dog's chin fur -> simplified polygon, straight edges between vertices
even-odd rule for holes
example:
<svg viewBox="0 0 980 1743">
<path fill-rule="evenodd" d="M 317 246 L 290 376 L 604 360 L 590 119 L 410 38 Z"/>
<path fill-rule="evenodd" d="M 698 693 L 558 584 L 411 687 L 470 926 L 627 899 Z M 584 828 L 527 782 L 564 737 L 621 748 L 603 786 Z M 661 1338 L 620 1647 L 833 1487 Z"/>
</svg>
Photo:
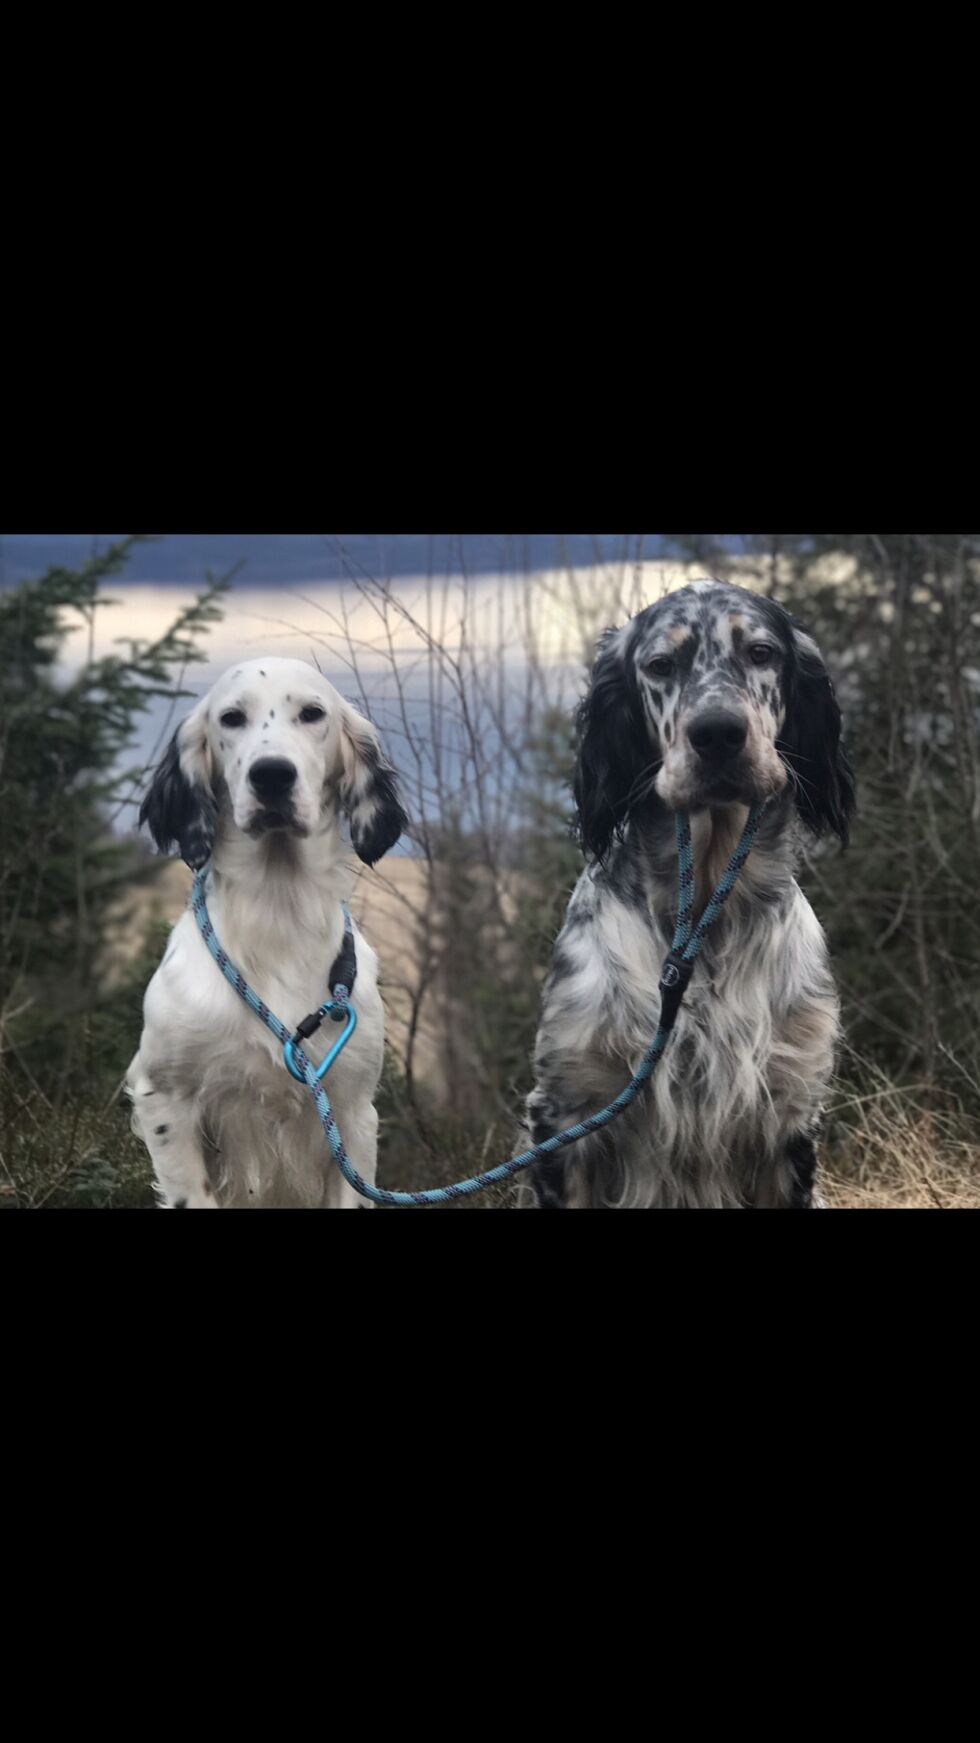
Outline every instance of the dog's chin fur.
<svg viewBox="0 0 980 1743">
<path fill-rule="evenodd" d="M 720 776 L 713 781 L 690 786 L 678 786 L 665 793 L 657 790 L 665 805 L 673 812 L 682 811 L 691 812 L 722 807 L 749 807 L 761 804 L 773 798 L 783 788 L 774 788 L 771 784 L 756 778 L 740 776 L 729 778 Z"/>
<path fill-rule="evenodd" d="M 694 811 L 725 806 L 754 806 L 770 800 L 787 789 L 788 777 L 783 763 L 777 759 L 762 768 L 743 762 L 729 773 L 720 770 L 712 779 L 697 771 L 676 772 L 665 764 L 658 773 L 654 785 L 657 795 L 671 811 Z"/>
<path fill-rule="evenodd" d="M 260 839 L 272 834 L 291 835 L 300 839 L 306 839 L 311 833 L 309 827 L 294 817 L 268 809 L 252 815 L 243 832 L 251 839 Z"/>
</svg>

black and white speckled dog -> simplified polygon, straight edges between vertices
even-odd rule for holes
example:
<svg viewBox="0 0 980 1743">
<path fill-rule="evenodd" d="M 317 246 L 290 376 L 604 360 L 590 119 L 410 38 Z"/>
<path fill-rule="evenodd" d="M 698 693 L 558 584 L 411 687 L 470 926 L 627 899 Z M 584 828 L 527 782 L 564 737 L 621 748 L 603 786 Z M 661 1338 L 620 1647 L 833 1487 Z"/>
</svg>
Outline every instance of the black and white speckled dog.
<svg viewBox="0 0 980 1743">
<path fill-rule="evenodd" d="M 845 843 L 855 794 L 832 684 L 813 639 L 775 602 L 719 581 L 699 581 L 669 596 L 602 638 L 589 692 L 579 710 L 580 746 L 574 784 L 581 841 L 590 860 L 573 893 L 545 987 L 535 1053 L 536 1085 L 527 1103 L 531 1140 L 539 1142 L 609 1102 L 630 1077 L 658 1025 L 660 968 L 671 942 L 676 906 L 675 810 L 691 813 L 698 914 L 716 884 L 742 832 L 750 803 L 772 801 L 732 897 L 706 940 L 669 1045 L 643 1095 L 610 1127 L 531 1169 L 529 1185 L 543 1207 L 809 1207 L 816 1162 L 815 1129 L 833 1065 L 840 1011 L 822 929 L 793 876 L 798 824 L 817 835 L 827 826 Z"/>
</svg>

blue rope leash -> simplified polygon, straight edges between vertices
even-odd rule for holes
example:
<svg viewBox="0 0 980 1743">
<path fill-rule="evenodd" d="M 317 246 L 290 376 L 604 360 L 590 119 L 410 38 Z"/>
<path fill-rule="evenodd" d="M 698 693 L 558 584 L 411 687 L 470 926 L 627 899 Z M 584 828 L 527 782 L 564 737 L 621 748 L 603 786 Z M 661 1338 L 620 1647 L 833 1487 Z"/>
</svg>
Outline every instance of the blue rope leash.
<svg viewBox="0 0 980 1743">
<path fill-rule="evenodd" d="M 409 1207 L 443 1203 L 483 1190 L 612 1122 L 631 1104 L 650 1077 L 664 1051 L 707 932 L 728 899 L 753 844 L 765 806 L 752 807 L 741 838 L 696 927 L 692 927 L 694 895 L 694 870 L 689 817 L 683 813 L 676 814 L 678 861 L 678 914 L 673 940 L 660 978 L 661 1010 L 657 1031 L 633 1078 L 615 1100 L 585 1120 L 492 1169 L 445 1187 L 409 1192 L 388 1191 L 368 1184 L 357 1172 L 347 1154 L 321 1080 L 353 1032 L 357 1018 L 349 1002 L 349 989 L 338 983 L 332 996 L 291 1033 L 251 988 L 220 946 L 207 910 L 205 895 L 206 866 L 195 873 L 192 897 L 193 912 L 207 948 L 236 992 L 279 1040 L 293 1076 L 308 1086 L 334 1160 L 347 1182 L 361 1195 L 386 1206 Z M 307 1058 L 299 1042 L 315 1031 L 324 1016 L 347 1021 L 346 1029 L 317 1069 Z M 352 922 L 344 903 L 345 933 L 352 933 Z"/>
</svg>

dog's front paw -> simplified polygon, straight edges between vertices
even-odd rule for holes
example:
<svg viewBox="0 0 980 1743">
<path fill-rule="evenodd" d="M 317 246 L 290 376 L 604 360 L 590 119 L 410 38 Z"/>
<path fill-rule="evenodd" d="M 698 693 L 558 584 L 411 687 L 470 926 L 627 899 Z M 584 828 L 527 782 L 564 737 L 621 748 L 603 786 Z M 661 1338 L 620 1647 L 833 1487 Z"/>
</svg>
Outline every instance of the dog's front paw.
<svg viewBox="0 0 980 1743">
<path fill-rule="evenodd" d="M 212 1188 L 208 1187 L 203 1190 L 169 1198 L 164 1198 L 159 1207 L 167 1210 L 198 1209 L 216 1209 L 220 1207 Z"/>
</svg>

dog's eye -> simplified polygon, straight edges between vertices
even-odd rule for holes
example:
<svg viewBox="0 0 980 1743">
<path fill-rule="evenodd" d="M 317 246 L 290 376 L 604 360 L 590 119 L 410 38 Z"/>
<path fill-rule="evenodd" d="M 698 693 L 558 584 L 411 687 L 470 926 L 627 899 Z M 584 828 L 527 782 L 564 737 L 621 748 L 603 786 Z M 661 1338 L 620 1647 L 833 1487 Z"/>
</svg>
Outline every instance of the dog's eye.
<svg viewBox="0 0 980 1743">
<path fill-rule="evenodd" d="M 748 651 L 751 662 L 758 666 L 763 666 L 770 661 L 773 651 L 769 644 L 758 642 L 750 645 Z"/>
<path fill-rule="evenodd" d="M 650 675 L 662 678 L 670 676 L 674 668 L 674 663 L 672 657 L 667 655 L 658 655 L 651 658 L 647 663 L 647 671 Z"/>
<path fill-rule="evenodd" d="M 220 717 L 220 722 L 222 726 L 229 728 L 238 728 L 246 724 L 246 717 L 243 711 L 236 709 L 225 711 Z"/>
<path fill-rule="evenodd" d="M 325 710 L 318 705 L 312 704 L 303 707 L 300 711 L 299 718 L 302 723 L 312 723 L 323 719 L 325 715 Z"/>
</svg>

